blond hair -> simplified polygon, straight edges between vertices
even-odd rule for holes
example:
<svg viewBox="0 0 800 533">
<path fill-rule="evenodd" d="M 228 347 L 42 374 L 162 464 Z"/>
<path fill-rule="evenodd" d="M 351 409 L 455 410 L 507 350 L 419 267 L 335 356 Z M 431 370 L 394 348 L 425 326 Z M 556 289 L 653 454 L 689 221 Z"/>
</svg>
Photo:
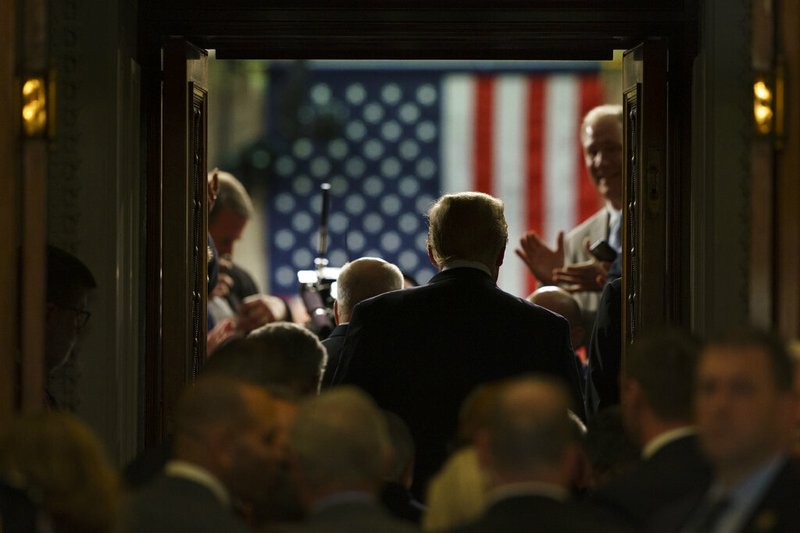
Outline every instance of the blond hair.
<svg viewBox="0 0 800 533">
<path fill-rule="evenodd" d="M 96 533 L 111 531 L 119 500 L 119 478 L 98 438 L 83 422 L 68 413 L 48 413 L 27 414 L 14 419 L 0 435 L 0 474 L 10 484 L 28 493 L 37 495 L 38 502 L 54 521 L 57 531 Z"/>
</svg>

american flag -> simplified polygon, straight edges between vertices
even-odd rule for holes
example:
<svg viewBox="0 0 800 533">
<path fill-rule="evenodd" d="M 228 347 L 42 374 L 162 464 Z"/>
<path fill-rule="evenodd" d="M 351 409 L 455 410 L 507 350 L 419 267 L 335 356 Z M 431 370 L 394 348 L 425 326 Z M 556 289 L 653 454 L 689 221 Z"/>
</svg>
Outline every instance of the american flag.
<svg viewBox="0 0 800 533">
<path fill-rule="evenodd" d="M 523 297 L 535 288 L 535 281 L 513 251 L 522 233 L 533 228 L 552 243 L 558 230 L 568 230 L 598 209 L 598 199 L 583 166 L 578 132 L 582 116 L 604 100 L 597 64 L 561 65 L 555 70 L 551 64 L 484 64 L 395 62 L 390 64 L 314 63 L 273 64 L 270 75 L 267 122 L 270 142 L 279 148 L 272 169 L 267 198 L 270 278 L 271 292 L 281 295 L 297 294 L 297 270 L 311 269 L 316 255 L 321 183 L 330 182 L 329 266 L 342 266 L 347 260 L 365 256 L 383 257 L 425 284 L 435 272 L 427 257 L 425 212 L 442 193 L 473 190 L 489 193 L 503 200 L 509 228 L 509 242 L 498 285 L 510 293 Z"/>
</svg>

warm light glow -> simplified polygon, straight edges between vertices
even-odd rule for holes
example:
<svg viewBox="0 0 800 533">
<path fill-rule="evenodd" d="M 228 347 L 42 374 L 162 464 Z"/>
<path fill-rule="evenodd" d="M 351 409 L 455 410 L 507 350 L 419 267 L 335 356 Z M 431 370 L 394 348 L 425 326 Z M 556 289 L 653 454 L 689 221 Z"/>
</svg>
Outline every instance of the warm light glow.
<svg viewBox="0 0 800 533">
<path fill-rule="evenodd" d="M 45 83 L 43 78 L 30 78 L 23 83 L 22 92 L 22 123 L 25 134 L 29 136 L 36 136 L 41 135 L 46 131 L 47 117 L 47 113 L 46 108 L 47 104 Z"/>
<path fill-rule="evenodd" d="M 771 101 L 772 96 L 771 92 L 767 86 L 764 81 L 757 81 L 754 85 L 754 94 L 756 98 L 767 101 Z"/>
<path fill-rule="evenodd" d="M 753 84 L 754 96 L 754 116 L 756 129 L 761 134 L 765 135 L 771 133 L 772 129 L 772 121 L 774 113 L 772 107 L 772 92 L 765 81 L 760 79 Z"/>
</svg>

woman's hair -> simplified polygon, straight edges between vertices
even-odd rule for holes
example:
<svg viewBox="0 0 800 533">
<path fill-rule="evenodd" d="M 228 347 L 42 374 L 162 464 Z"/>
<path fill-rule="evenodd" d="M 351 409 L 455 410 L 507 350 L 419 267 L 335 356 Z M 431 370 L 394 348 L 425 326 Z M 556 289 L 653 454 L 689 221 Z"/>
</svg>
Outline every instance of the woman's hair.
<svg viewBox="0 0 800 533">
<path fill-rule="evenodd" d="M 93 432 L 77 418 L 69 414 L 48 412 L 25 415 L 15 418 L 0 434 L 0 475 L 6 483 L 23 491 L 49 515 L 57 531 L 96 533 L 111 531 L 119 498 L 119 483 L 118 474 L 109 461 L 102 445 Z"/>
</svg>

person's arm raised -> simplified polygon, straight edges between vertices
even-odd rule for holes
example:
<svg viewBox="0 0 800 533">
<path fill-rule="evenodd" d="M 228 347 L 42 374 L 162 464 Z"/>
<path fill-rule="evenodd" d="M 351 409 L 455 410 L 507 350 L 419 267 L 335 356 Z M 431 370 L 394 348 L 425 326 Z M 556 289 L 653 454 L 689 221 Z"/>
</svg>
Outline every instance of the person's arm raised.
<svg viewBox="0 0 800 533">
<path fill-rule="evenodd" d="M 548 285 L 554 283 L 553 274 L 554 270 L 562 268 L 564 264 L 564 249 L 563 242 L 564 236 L 563 232 L 559 232 L 555 249 L 549 248 L 535 231 L 528 231 L 520 240 L 519 247 L 515 249 L 515 253 L 523 260 L 532 274 L 543 284 Z"/>
</svg>

